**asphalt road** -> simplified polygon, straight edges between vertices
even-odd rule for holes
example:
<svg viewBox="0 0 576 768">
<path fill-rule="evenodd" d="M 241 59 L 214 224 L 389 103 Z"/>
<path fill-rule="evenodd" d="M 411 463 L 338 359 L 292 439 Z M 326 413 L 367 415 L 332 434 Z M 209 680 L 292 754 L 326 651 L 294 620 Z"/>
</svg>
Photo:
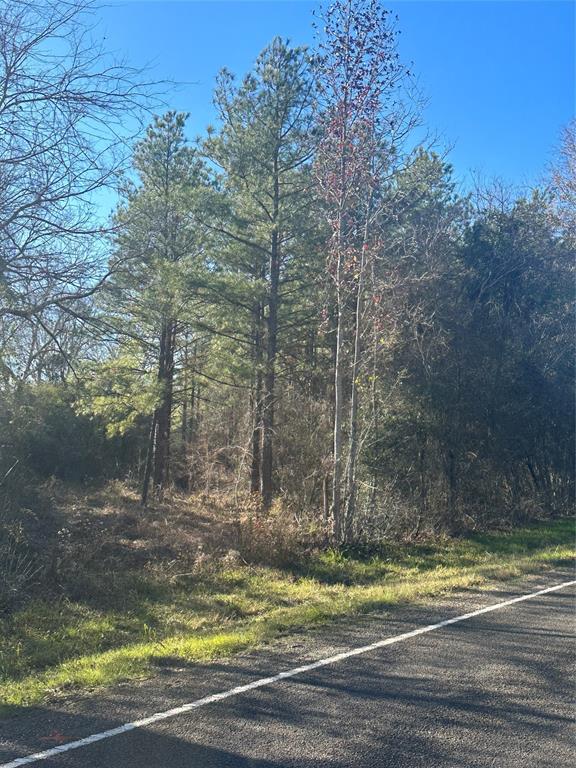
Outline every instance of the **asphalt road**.
<svg viewBox="0 0 576 768">
<path fill-rule="evenodd" d="M 462 768 L 572 768 L 576 763 L 574 732 L 575 587 L 567 587 L 278 682 L 33 764 L 43 768 L 249 768 L 311 767 Z M 111 728 L 126 722 L 305 663 L 573 579 L 575 574 L 566 571 L 528 579 L 488 592 L 467 592 L 423 606 L 399 609 L 389 614 L 379 613 L 296 637 L 292 636 L 267 648 L 223 663 L 184 668 L 165 666 L 153 680 L 69 700 L 0 722 L 0 766 L 16 758 Z"/>
</svg>

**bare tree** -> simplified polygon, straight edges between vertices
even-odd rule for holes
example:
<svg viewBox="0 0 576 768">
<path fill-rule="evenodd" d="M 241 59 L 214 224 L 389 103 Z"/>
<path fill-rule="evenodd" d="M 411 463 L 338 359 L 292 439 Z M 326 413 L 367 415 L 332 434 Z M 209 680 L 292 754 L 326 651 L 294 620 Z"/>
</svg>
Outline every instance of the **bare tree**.
<svg viewBox="0 0 576 768">
<path fill-rule="evenodd" d="M 555 164 L 552 169 L 552 183 L 558 216 L 569 237 L 576 238 L 576 120 L 572 120 L 563 131 L 561 147 Z"/>
<path fill-rule="evenodd" d="M 0 0 L 0 319 L 10 317 L 34 322 L 53 309 L 63 310 L 98 290 L 111 268 L 104 257 L 105 228 L 100 211 L 105 200 L 105 190 L 115 187 L 128 156 L 128 140 L 139 129 L 139 120 L 153 89 L 143 82 L 139 72 L 109 58 L 95 37 L 93 0 Z"/>
<path fill-rule="evenodd" d="M 409 73 L 401 64 L 396 47 L 397 32 L 394 21 L 378 0 L 338 0 L 323 13 L 323 33 L 319 46 L 318 77 L 321 96 L 321 122 L 322 136 L 316 166 L 317 177 L 326 205 L 327 218 L 332 231 L 328 261 L 329 271 L 333 278 L 336 308 L 332 498 L 333 538 L 339 542 L 350 537 L 356 500 L 356 463 L 358 451 L 358 377 L 360 373 L 361 343 L 365 279 L 376 214 L 373 195 L 385 168 L 413 123 L 411 114 L 399 97 L 399 89 Z M 346 372 L 349 368 L 351 375 L 348 464 L 344 464 L 345 392 Z M 351 365 L 346 351 L 348 346 L 352 347 Z"/>
</svg>

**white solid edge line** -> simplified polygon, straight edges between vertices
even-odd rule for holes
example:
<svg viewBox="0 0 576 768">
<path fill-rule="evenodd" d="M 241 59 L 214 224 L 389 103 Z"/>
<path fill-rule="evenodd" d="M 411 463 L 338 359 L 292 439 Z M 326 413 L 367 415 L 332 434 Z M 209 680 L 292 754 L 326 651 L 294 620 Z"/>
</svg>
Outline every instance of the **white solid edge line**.
<svg viewBox="0 0 576 768">
<path fill-rule="evenodd" d="M 149 725 L 240 694 L 252 690 L 263 687 L 294 676 L 356 656 L 364 654 L 443 627 L 463 621 L 517 603 L 570 586 L 576 585 L 576 579 L 556 585 L 514 598 L 426 626 L 364 646 L 356 648 L 264 678 L 211 695 L 202 698 L 175 708 L 153 714 L 149 716 L 60 746 L 19 758 L 4 764 L 0 764 L 0 768 L 16 768 L 53 757 L 65 752 L 73 750 Z"/>
</svg>

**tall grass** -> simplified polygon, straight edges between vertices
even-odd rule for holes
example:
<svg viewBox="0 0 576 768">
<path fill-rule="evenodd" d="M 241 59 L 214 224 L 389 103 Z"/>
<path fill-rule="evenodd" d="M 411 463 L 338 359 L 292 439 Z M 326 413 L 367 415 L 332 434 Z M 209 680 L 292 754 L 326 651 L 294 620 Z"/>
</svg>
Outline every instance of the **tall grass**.
<svg viewBox="0 0 576 768">
<path fill-rule="evenodd" d="M 507 534 L 493 534 L 412 546 L 391 546 L 372 553 L 322 552 L 310 558 L 305 565 L 285 569 L 226 565 L 162 580 L 151 576 L 128 574 L 118 577 L 117 587 L 125 596 L 121 602 L 111 593 L 109 607 L 67 600 L 48 605 L 33 603 L 0 622 L 0 712 L 7 713 L 74 689 L 91 688 L 151 675 L 158 664 L 204 661 L 249 648 L 283 633 L 359 613 L 419 601 L 467 587 L 487 587 L 496 579 L 510 579 L 529 572 L 574 562 L 574 530 L 572 522 L 565 520 L 546 525 L 533 526 Z"/>
</svg>

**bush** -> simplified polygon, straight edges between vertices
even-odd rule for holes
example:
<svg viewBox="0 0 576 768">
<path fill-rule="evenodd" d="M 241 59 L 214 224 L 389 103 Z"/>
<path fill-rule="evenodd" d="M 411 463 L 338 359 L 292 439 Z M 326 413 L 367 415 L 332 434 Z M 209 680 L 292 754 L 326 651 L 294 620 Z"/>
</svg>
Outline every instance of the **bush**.
<svg viewBox="0 0 576 768">
<path fill-rule="evenodd" d="M 77 414 L 74 408 L 74 393 L 67 384 L 40 383 L 27 385 L 5 396 L 0 410 L 0 480 L 14 462 L 26 467 L 40 478 L 54 477 L 71 482 L 82 482 L 105 475 L 114 476 L 128 465 L 132 448 L 127 438 L 107 438 L 104 427 L 98 420 Z"/>
<path fill-rule="evenodd" d="M 282 506 L 281 502 L 276 502 L 268 513 L 263 513 L 258 500 L 247 498 L 240 507 L 238 516 L 235 521 L 236 542 L 235 549 L 241 558 L 248 563 L 271 565 L 281 567 L 298 563 L 303 559 L 306 551 L 303 532 L 292 513 Z"/>
</svg>

